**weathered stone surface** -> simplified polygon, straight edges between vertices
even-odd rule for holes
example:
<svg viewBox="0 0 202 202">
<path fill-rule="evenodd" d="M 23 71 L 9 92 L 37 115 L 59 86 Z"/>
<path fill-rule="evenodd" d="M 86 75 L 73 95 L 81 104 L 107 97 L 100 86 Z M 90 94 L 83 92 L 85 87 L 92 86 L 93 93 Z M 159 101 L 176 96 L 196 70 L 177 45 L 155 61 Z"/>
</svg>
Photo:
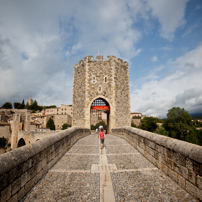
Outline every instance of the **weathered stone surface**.
<svg viewBox="0 0 202 202">
<path fill-rule="evenodd" d="M 197 180 L 200 182 L 202 174 L 202 147 L 196 145 L 181 141 L 166 137 L 157 134 L 144 131 L 136 128 L 126 127 L 120 127 L 112 130 L 112 133 L 119 136 L 131 141 L 127 141 L 132 144 L 130 145 L 137 144 L 136 149 L 140 152 L 151 162 L 155 165 L 162 169 L 162 171 L 168 175 L 176 182 L 180 185 L 188 190 L 191 194 L 197 198 L 200 191 L 199 185 L 197 184 Z M 145 151 L 143 146 L 139 147 L 140 142 L 144 142 L 145 146 Z M 138 139 L 138 143 L 131 143 L 134 139 Z M 154 152 L 147 146 L 149 145 L 154 148 Z M 154 155 L 155 159 L 151 156 Z"/>
<path fill-rule="evenodd" d="M 28 171 L 28 175 L 29 177 L 28 178 L 29 180 L 33 178 L 37 173 L 37 165 L 34 166 L 30 169 Z"/>
<path fill-rule="evenodd" d="M 108 164 L 104 168 L 111 167 L 108 165 L 113 165 L 118 168 L 110 171 L 110 175 L 112 183 L 115 200 L 116 202 L 131 201 L 143 201 L 147 202 L 160 201 L 173 201 L 180 202 L 191 201 L 196 202 L 196 200 L 160 170 L 158 169 L 141 154 L 124 140 L 111 135 L 106 135 L 105 148 Z M 103 160 L 102 151 L 98 148 L 99 143 L 96 135 L 91 135 L 79 140 L 58 162 L 37 184 L 28 194 L 23 200 L 24 202 L 35 201 L 39 202 L 50 201 L 93 201 L 98 202 L 104 200 L 100 200 L 100 194 L 103 188 L 100 184 L 102 168 L 92 171 L 93 165 L 98 167 L 99 163 Z M 184 178 L 179 176 L 181 183 L 185 185 Z"/>
<path fill-rule="evenodd" d="M 11 194 L 13 195 L 18 191 L 20 190 L 21 186 L 21 177 L 19 178 L 12 183 L 11 186 Z"/>
<path fill-rule="evenodd" d="M 111 128 L 122 126 L 130 126 L 131 122 L 130 117 L 130 103 L 129 80 L 129 67 L 128 63 L 121 60 L 113 56 L 108 56 L 107 61 L 96 59 L 98 60 L 94 61 L 92 56 L 88 56 L 84 58 L 84 59 L 74 66 L 73 98 L 73 126 L 80 126 L 90 128 L 90 108 L 93 101 L 98 98 L 101 98 L 107 101 L 110 107 L 110 112 L 109 116 L 110 126 L 108 132 L 110 132 Z"/>
<path fill-rule="evenodd" d="M 5 175 L 0 176 L 0 191 L 4 189 L 6 186 L 7 188 L 8 182 L 8 174 L 3 174 Z"/>
<path fill-rule="evenodd" d="M 196 186 L 195 186 L 191 183 L 188 181 L 186 181 L 186 185 L 185 188 L 188 192 L 189 193 L 192 195 L 197 196 L 197 191 L 198 191 Z"/>
<path fill-rule="evenodd" d="M 185 188 L 185 182 L 186 180 L 180 175 L 176 176 L 178 177 L 178 184 L 183 188 Z"/>
<path fill-rule="evenodd" d="M 192 171 L 188 171 L 188 179 L 191 183 L 195 185 L 196 183 L 196 174 Z"/>
<path fill-rule="evenodd" d="M 186 166 L 189 170 L 193 171 L 193 161 L 191 159 L 187 158 L 186 161 Z"/>
<path fill-rule="evenodd" d="M 21 179 L 21 187 L 22 187 L 28 182 L 29 178 L 29 173 L 28 172 L 24 172 L 26 173 L 22 174 Z"/>
<path fill-rule="evenodd" d="M 200 189 L 197 190 L 197 195 L 200 200 L 202 201 L 202 190 Z"/>
<path fill-rule="evenodd" d="M 178 182 L 178 177 L 177 173 L 172 170 L 173 169 L 168 168 L 168 173 L 167 173 L 170 178 L 171 176 L 171 180 L 172 179 L 176 182 Z"/>
<path fill-rule="evenodd" d="M 2 191 L 1 192 L 1 201 L 8 201 L 10 199 L 11 195 L 11 185 L 10 185 L 7 187 Z"/>
<path fill-rule="evenodd" d="M 194 161 L 193 164 L 193 171 L 197 174 L 201 176 L 202 176 L 202 163 L 201 163 Z"/>
<path fill-rule="evenodd" d="M 8 201 L 9 202 L 15 202 L 19 199 L 18 198 L 16 193 L 15 195 L 11 197 Z"/>
<path fill-rule="evenodd" d="M 176 172 L 180 175 L 182 176 L 183 175 L 182 172 L 182 166 L 178 164 L 177 165 L 174 161 L 173 167 L 175 172 Z"/>
<path fill-rule="evenodd" d="M 74 144 L 76 141 L 90 133 L 89 129 L 80 128 L 72 128 L 57 134 L 57 135 L 44 139 L 33 144 L 27 145 L 23 147 L 19 148 L 14 151 L 9 152 L 0 156 L 0 185 L 1 195 L 0 193 L 1 201 L 16 201 L 23 197 L 23 195 L 27 193 L 42 176 L 45 175 L 49 168 L 53 166 L 57 161 L 64 153 L 67 149 L 65 146 L 63 139 L 71 140 L 71 144 Z M 58 156 L 55 156 L 55 152 L 53 151 L 50 153 L 47 149 L 53 150 L 55 144 L 56 144 L 60 152 Z M 49 162 L 46 162 L 48 158 Z M 49 157 L 46 156 L 49 155 Z"/>
<path fill-rule="evenodd" d="M 196 179 L 197 185 L 202 191 L 202 177 L 198 175 L 197 175 Z"/>
</svg>

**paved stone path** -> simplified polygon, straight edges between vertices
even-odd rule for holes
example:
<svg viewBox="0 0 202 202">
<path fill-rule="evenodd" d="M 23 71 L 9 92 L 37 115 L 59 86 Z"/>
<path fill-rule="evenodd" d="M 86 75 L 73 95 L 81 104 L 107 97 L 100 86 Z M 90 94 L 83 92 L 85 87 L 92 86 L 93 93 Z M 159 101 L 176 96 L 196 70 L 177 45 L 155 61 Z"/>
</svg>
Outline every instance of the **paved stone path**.
<svg viewBox="0 0 202 202">
<path fill-rule="evenodd" d="M 131 202 L 157 202 L 155 201 L 176 202 L 197 201 L 181 188 L 174 182 L 146 159 L 135 149 L 123 139 L 110 135 L 106 135 L 105 148 L 101 150 L 99 145 L 99 141 L 97 135 L 90 135 L 79 140 L 58 162 L 39 182 L 22 201 L 27 202 L 38 202 L 55 201 L 60 202 L 64 201 L 68 202 L 72 201 L 77 202 L 91 201 L 96 202 L 120 202 L 124 201 Z"/>
</svg>

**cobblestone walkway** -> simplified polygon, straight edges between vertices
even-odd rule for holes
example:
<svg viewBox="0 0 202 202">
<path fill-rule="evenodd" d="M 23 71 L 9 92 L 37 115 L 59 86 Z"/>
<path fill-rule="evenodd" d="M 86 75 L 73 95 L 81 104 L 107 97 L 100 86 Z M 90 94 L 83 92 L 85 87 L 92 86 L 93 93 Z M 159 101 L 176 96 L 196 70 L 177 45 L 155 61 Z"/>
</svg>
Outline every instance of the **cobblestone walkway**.
<svg viewBox="0 0 202 202">
<path fill-rule="evenodd" d="M 155 201 L 176 202 L 197 201 L 181 188 L 162 172 L 147 160 L 135 149 L 123 139 L 110 135 L 106 135 L 105 148 L 101 150 L 99 145 L 99 141 L 97 135 L 90 135 L 78 141 L 39 182 L 23 200 L 25 202 L 44 202 L 48 201 L 67 202 L 82 202 L 86 201 L 99 202 L 120 202 L 124 201 L 129 202 L 157 202 Z"/>
</svg>

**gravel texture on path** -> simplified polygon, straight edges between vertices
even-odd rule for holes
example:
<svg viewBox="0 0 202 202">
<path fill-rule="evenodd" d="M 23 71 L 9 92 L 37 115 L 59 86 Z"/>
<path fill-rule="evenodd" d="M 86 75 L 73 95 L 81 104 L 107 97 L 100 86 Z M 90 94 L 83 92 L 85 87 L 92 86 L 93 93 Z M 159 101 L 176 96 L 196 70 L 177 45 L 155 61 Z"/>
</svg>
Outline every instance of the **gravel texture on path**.
<svg viewBox="0 0 202 202">
<path fill-rule="evenodd" d="M 109 178 L 111 179 L 115 201 L 119 202 L 180 202 L 197 201 L 184 190 L 150 162 L 141 154 L 127 142 L 123 139 L 112 135 L 106 135 L 105 146 L 107 167 L 108 166 L 113 164 L 116 168 L 115 170 L 110 170 Z M 24 198 L 22 201 L 27 202 L 60 202 L 64 201 L 69 202 L 87 202 L 85 201 L 100 202 L 100 173 L 104 171 L 96 170 L 92 170 L 92 164 L 98 167 L 100 164 L 103 151 L 100 150 L 98 136 L 93 134 L 79 140 L 48 172 Z"/>
</svg>

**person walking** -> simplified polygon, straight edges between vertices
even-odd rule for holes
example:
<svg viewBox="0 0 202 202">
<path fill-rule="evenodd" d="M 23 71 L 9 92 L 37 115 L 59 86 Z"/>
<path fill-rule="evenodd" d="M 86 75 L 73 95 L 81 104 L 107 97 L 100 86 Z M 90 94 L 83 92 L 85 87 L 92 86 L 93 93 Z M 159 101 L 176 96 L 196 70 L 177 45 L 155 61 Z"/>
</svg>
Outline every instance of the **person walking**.
<svg viewBox="0 0 202 202">
<path fill-rule="evenodd" d="M 105 133 L 103 128 L 101 128 L 101 130 L 98 135 L 98 139 L 100 137 L 101 150 L 103 147 L 104 149 L 104 145 Z"/>
<path fill-rule="evenodd" d="M 100 129 L 104 127 L 102 126 L 101 124 L 99 127 L 99 132 L 102 130 Z"/>
</svg>

